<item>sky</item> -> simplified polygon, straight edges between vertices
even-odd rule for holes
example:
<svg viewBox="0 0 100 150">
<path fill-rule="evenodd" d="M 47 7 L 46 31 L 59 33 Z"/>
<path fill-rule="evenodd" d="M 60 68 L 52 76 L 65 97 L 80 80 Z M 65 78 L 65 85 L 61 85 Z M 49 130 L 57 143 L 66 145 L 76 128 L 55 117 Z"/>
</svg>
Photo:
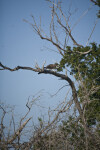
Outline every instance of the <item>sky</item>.
<svg viewBox="0 0 100 150">
<path fill-rule="evenodd" d="M 51 17 L 50 3 L 44 0 L 0 0 L 0 60 L 3 64 L 12 68 L 18 66 L 16 65 L 34 67 L 36 62 L 41 68 L 45 60 L 46 61 L 46 65 L 60 61 L 61 57 L 59 54 L 49 50 L 51 49 L 56 50 L 56 48 L 50 43 L 40 39 L 38 35 L 35 33 L 30 25 L 22 20 L 25 19 L 32 23 L 33 21 L 31 15 L 34 15 L 37 23 L 39 24 L 41 16 L 41 23 L 44 30 L 49 35 L 49 25 Z M 7 105 L 15 106 L 15 112 L 19 114 L 20 116 L 24 114 L 27 110 L 26 105 L 28 99 L 32 99 L 35 94 L 35 98 L 40 95 L 39 101 L 36 103 L 47 108 L 42 109 L 42 107 L 34 105 L 33 110 L 34 121 L 36 121 L 38 116 L 43 115 L 47 115 L 47 111 L 48 107 L 54 108 L 63 100 L 66 94 L 68 87 L 59 92 L 57 96 L 52 98 L 51 99 L 50 94 L 53 94 L 57 92 L 57 90 L 66 84 L 68 84 L 51 75 L 44 75 L 46 74 L 39 75 L 35 72 L 27 71 L 20 70 L 15 72 L 11 72 L 6 70 L 4 71 L 0 71 L 0 101 L 5 103 Z M 69 15 L 69 7 L 72 14 L 69 21 L 69 25 L 75 28 L 71 31 L 73 35 L 78 42 L 85 45 L 97 19 L 96 15 L 98 8 L 95 6 L 91 6 L 92 3 L 88 0 L 62 0 L 62 8 L 67 18 Z M 99 29 L 100 25 L 100 21 L 98 21 L 94 32 L 89 42 L 94 42 L 95 40 L 98 44 L 100 41 L 100 31 Z M 63 39 L 63 32 L 58 31 L 58 35 L 61 41 L 65 40 Z M 69 41 L 70 46 L 73 46 L 72 42 Z M 84 17 L 79 21 L 80 16 Z M 91 8 L 87 14 L 88 8 Z M 78 23 L 75 27 L 75 24 L 78 20 Z"/>
</svg>

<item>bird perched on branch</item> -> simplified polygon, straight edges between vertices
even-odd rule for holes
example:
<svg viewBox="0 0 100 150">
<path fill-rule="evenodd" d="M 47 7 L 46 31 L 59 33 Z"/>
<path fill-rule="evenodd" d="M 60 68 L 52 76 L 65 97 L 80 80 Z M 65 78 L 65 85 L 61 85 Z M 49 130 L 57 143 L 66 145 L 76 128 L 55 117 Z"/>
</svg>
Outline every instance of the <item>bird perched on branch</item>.
<svg viewBox="0 0 100 150">
<path fill-rule="evenodd" d="M 50 69 L 57 69 L 59 66 L 59 64 L 57 63 L 53 64 L 50 64 L 43 68 Z"/>
</svg>

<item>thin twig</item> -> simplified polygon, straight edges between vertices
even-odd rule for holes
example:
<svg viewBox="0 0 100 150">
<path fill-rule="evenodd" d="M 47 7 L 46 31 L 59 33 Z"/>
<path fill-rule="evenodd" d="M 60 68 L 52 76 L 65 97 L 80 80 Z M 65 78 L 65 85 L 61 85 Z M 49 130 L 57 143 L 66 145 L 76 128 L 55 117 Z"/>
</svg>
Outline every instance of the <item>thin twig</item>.
<svg viewBox="0 0 100 150">
<path fill-rule="evenodd" d="M 86 46 L 87 46 L 92 35 L 97 24 L 98 20 L 98 18 L 95 23 L 91 33 L 86 44 Z"/>
</svg>

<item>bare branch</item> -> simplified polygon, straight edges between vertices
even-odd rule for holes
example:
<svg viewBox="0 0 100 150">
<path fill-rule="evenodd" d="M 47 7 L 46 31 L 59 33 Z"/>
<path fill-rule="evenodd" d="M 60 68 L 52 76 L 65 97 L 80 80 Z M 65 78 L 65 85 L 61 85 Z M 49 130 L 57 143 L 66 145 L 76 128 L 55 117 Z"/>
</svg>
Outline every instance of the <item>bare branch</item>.
<svg viewBox="0 0 100 150">
<path fill-rule="evenodd" d="M 7 142 L 9 144 L 13 142 L 16 138 L 18 135 L 19 137 L 19 135 L 22 131 L 31 118 L 30 118 L 26 120 L 21 126 L 14 134 Z"/>
<path fill-rule="evenodd" d="M 3 114 L 1 118 L 0 127 L 1 125 L 0 132 L 0 140 L 1 142 L 1 138 L 3 137 L 4 132 L 3 132 L 5 127 L 3 121 L 4 123 L 4 118 L 6 113 L 5 109 L 0 105 L 0 109 L 4 110 L 3 111 Z"/>
<path fill-rule="evenodd" d="M 59 89 L 58 90 L 56 93 L 52 95 L 50 93 L 51 97 L 52 97 L 58 94 L 59 92 L 60 91 L 65 87 L 70 85 L 65 85 L 63 86 Z"/>
<path fill-rule="evenodd" d="M 81 52 L 77 51 L 73 53 L 77 53 L 81 55 L 85 55 L 91 52 L 93 50 L 91 49 L 85 52 Z"/>
<path fill-rule="evenodd" d="M 92 5 L 90 5 L 90 6 L 87 10 L 86 9 L 83 13 L 78 19 L 72 27 L 71 30 L 72 31 L 75 27 L 85 15 L 89 12 L 92 7 Z"/>
<path fill-rule="evenodd" d="M 49 70 L 44 70 L 43 72 L 39 72 L 38 74 L 43 73 L 47 74 L 51 74 L 57 77 L 59 77 L 63 80 L 66 80 L 69 84 L 72 90 L 73 99 L 78 110 L 81 117 L 82 117 L 82 111 L 80 105 L 78 101 L 77 94 L 74 84 L 71 79 L 67 76 L 53 71 Z"/>
<path fill-rule="evenodd" d="M 74 38 L 71 33 L 70 27 L 66 18 L 63 12 L 62 11 L 61 6 L 60 8 L 57 4 L 57 8 L 60 10 L 61 14 L 63 17 L 66 23 L 66 26 L 63 25 L 60 18 L 59 17 L 56 12 L 55 10 L 54 12 L 57 18 L 57 22 L 61 25 L 61 27 L 65 29 L 67 35 L 68 33 L 70 37 L 74 44 L 78 46 L 83 46 L 79 44 L 78 44 Z"/>
<path fill-rule="evenodd" d="M 63 56 L 65 51 L 66 51 L 66 36 L 70 37 L 74 44 L 75 45 L 79 47 L 83 47 L 82 45 L 78 43 L 72 35 L 71 31 L 73 30 L 71 29 L 70 28 L 70 27 L 66 18 L 63 12 L 62 11 L 61 7 L 58 6 L 58 4 L 54 4 L 56 3 L 49 1 L 51 0 L 47 0 L 51 3 L 52 3 L 53 6 L 51 7 L 52 9 L 52 16 L 50 26 L 50 37 L 48 37 L 44 32 L 42 28 L 41 30 L 41 21 L 40 19 L 40 24 L 39 28 L 35 20 L 33 14 L 32 16 L 34 24 L 33 22 L 33 24 L 27 21 L 28 20 L 23 20 L 32 26 L 34 30 L 39 36 L 42 39 L 48 41 L 53 44 L 57 48 L 59 53 Z M 58 24 L 62 27 L 62 30 L 63 28 L 66 32 L 65 40 L 63 46 L 62 45 L 59 40 L 56 32 L 55 27 L 54 15 L 56 16 Z M 66 24 L 65 26 L 61 21 L 61 17 L 59 17 L 56 11 L 57 11 L 58 8 L 62 16 L 63 17 Z M 85 55 L 87 54 L 92 51 L 90 50 L 86 52 L 81 52 L 77 51 L 74 53 L 80 53 L 78 54 Z M 80 18 L 78 21 L 91 9 L 91 8 L 92 7 L 88 8 Z M 88 40 L 88 42 L 90 38 L 92 34 L 91 34 Z M 75 23 L 74 27 L 76 25 Z"/>
<path fill-rule="evenodd" d="M 74 84 L 71 79 L 67 76 L 63 74 L 58 73 L 51 70 L 49 70 L 43 69 L 45 70 L 39 69 L 35 69 L 30 67 L 26 67 L 18 66 L 13 69 L 10 68 L 3 65 L 2 64 L 1 62 L 0 65 L 4 70 L 16 71 L 20 69 L 29 70 L 33 71 L 38 72 L 38 74 L 44 73 L 45 74 L 51 74 L 57 77 L 59 77 L 63 80 L 66 80 L 69 84 L 72 90 L 73 99 L 78 110 L 81 117 L 82 117 L 82 112 L 81 107 L 79 103 L 76 90 Z"/>
<path fill-rule="evenodd" d="M 67 27 L 62 24 L 60 20 L 58 20 L 58 23 L 65 29 L 66 33 L 68 33 L 74 44 L 75 45 L 79 46 L 77 47 L 82 47 L 82 45 L 78 44 L 74 38 L 73 37 L 71 33 L 71 31 L 69 31 Z"/>
<path fill-rule="evenodd" d="M 87 46 L 92 35 L 97 24 L 98 20 L 98 18 L 95 23 L 91 33 L 86 44 L 86 46 Z"/>
<path fill-rule="evenodd" d="M 2 67 L 1 70 L 3 70 L 16 71 L 21 69 L 25 70 L 29 70 L 37 72 L 41 71 L 41 69 L 37 68 L 39 69 L 36 69 L 29 67 L 18 66 L 12 69 L 6 66 L 5 66 L 1 63 L 0 62 L 0 67 Z"/>
<path fill-rule="evenodd" d="M 48 37 L 41 28 L 41 31 L 39 30 L 39 27 L 37 25 L 33 16 L 32 16 L 34 22 L 34 24 L 31 23 L 25 20 L 24 21 L 28 23 L 33 27 L 34 30 L 40 36 L 40 38 L 48 41 L 51 42 L 53 45 L 56 46 L 59 52 L 63 56 L 63 54 L 62 51 L 65 51 L 60 45 L 53 41 L 52 36 L 50 35 L 51 38 Z M 44 36 L 42 35 L 43 32 Z M 51 28 L 51 27 L 50 27 Z M 51 29 L 50 29 L 51 30 Z M 50 31 L 51 32 L 51 31 Z"/>
</svg>

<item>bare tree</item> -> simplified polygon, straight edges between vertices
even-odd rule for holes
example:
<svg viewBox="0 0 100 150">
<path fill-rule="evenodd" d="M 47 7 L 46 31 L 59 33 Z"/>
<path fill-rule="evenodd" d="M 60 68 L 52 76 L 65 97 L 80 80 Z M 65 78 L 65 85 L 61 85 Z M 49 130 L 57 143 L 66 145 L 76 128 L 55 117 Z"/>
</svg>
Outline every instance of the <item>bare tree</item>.
<svg viewBox="0 0 100 150">
<path fill-rule="evenodd" d="M 55 129 L 57 127 L 57 123 L 60 122 L 59 119 L 62 114 L 67 112 L 72 105 L 74 104 L 75 108 L 77 111 L 78 117 L 76 117 L 76 128 L 78 124 L 79 125 L 84 129 L 85 139 L 85 149 L 88 150 L 88 139 L 90 138 L 92 143 L 93 142 L 94 142 L 96 138 L 99 139 L 96 135 L 95 136 L 88 127 L 87 125 L 87 121 L 85 119 L 85 115 L 86 107 L 87 103 L 91 103 L 90 98 L 89 100 L 89 95 L 99 89 L 100 87 L 98 87 L 94 89 L 94 86 L 91 87 L 90 91 L 87 90 L 81 78 L 80 72 L 79 71 L 80 84 L 83 88 L 83 99 L 84 99 L 83 103 L 80 103 L 75 85 L 75 84 L 72 80 L 67 74 L 60 73 L 56 70 L 58 69 L 53 70 L 50 68 L 43 66 L 45 65 L 44 63 L 41 69 L 37 63 L 34 68 L 25 66 L 18 66 L 14 68 L 11 68 L 0 63 L 0 70 L 7 70 L 12 71 L 10 72 L 21 70 L 19 69 L 32 71 L 38 73 L 38 75 L 43 74 L 49 74 L 57 77 L 66 82 L 67 82 L 71 89 L 72 95 L 72 99 L 71 97 L 70 101 L 64 102 L 57 107 L 58 110 L 56 114 L 53 119 L 46 124 L 45 123 L 41 118 L 39 120 L 40 126 L 35 130 L 33 135 L 29 140 L 28 142 L 21 144 L 20 141 L 20 136 L 27 123 L 28 123 L 31 118 L 26 119 L 22 124 L 22 122 L 26 117 L 30 111 L 31 107 L 30 107 L 27 102 L 28 111 L 22 119 L 21 119 L 19 128 L 18 129 L 14 131 L 13 135 L 9 137 L 10 138 L 6 140 L 3 136 L 3 120 L 6 113 L 6 110 L 1 106 L 0 105 L 0 109 L 2 109 L 3 113 L 1 120 L 1 132 L 0 136 L 1 144 L 1 148 L 10 148 L 6 145 L 8 145 L 12 146 L 16 148 L 21 148 L 26 150 L 31 149 L 36 149 L 34 145 L 38 147 L 39 143 L 42 148 L 37 148 L 39 149 L 46 149 L 50 148 L 52 144 L 56 142 L 57 138 L 63 143 L 59 144 L 58 148 L 55 145 L 55 149 L 61 149 L 63 148 L 61 147 L 65 147 L 65 149 L 73 149 L 74 145 L 71 145 L 71 143 L 69 143 L 68 139 L 63 139 L 69 135 L 66 132 L 66 136 L 59 130 L 57 133 Z M 24 21 L 31 25 L 36 33 L 43 40 L 49 41 L 51 43 L 56 47 L 58 51 L 57 52 L 63 57 L 66 51 L 66 47 L 69 39 L 69 37 L 75 46 L 79 47 L 83 47 L 83 45 L 79 43 L 78 42 L 73 35 L 71 27 L 69 25 L 69 18 L 67 19 L 62 10 L 60 1 L 57 1 L 57 3 L 52 2 L 54 1 L 47 0 L 51 5 L 50 4 L 51 12 L 52 16 L 49 29 L 49 35 L 47 35 L 41 27 L 41 19 L 40 21 L 40 25 L 38 26 L 35 20 L 34 16 L 32 16 L 33 22 L 33 23 L 28 22 L 30 21 L 24 20 Z M 57 30 L 56 26 L 59 26 L 62 31 L 64 32 L 65 40 L 62 44 L 57 34 Z M 76 51 L 72 53 L 74 53 L 82 55 L 86 55 L 92 51 L 92 49 L 87 50 L 89 51 L 84 52 Z M 19 136 L 19 144 L 14 143 Z M 92 33 L 91 33 L 89 37 L 87 43 L 91 37 Z M 51 117 L 50 112 L 51 111 L 48 111 L 49 117 Z M 80 143 L 83 142 L 83 139 L 80 139 Z M 93 32 L 96 25 L 96 23 L 92 31 Z M 72 121 L 68 124 L 72 124 L 73 120 L 70 120 Z M 49 137 L 49 134 L 50 130 L 51 132 Z"/>
</svg>

